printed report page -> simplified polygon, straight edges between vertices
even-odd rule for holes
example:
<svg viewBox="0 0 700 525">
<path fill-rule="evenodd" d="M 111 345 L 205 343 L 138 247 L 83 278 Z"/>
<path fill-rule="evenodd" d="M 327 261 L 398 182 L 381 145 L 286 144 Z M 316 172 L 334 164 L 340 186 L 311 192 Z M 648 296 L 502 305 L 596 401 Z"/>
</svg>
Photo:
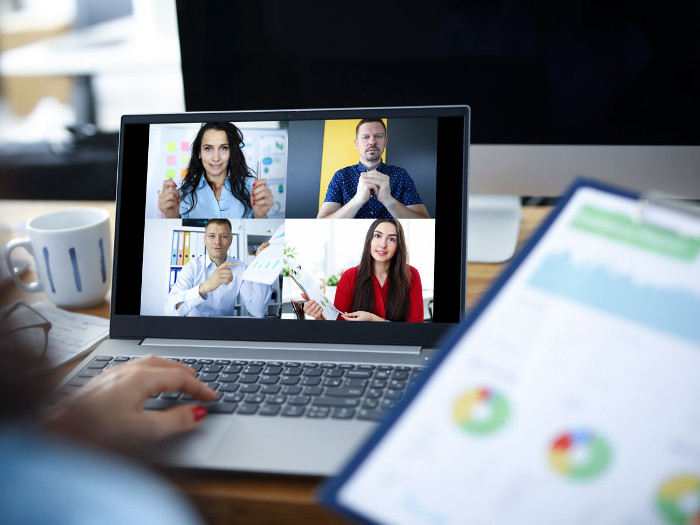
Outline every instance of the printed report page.
<svg viewBox="0 0 700 525">
<path fill-rule="evenodd" d="M 689 215 L 670 211 L 658 213 L 653 222 L 640 212 L 640 202 L 592 188 L 579 188 L 554 223 L 468 331 L 460 339 L 411 404 L 347 480 L 337 495 L 340 503 L 374 522 L 404 524 L 507 524 L 538 523 L 685 524 L 700 516 L 700 220 Z"/>
</svg>

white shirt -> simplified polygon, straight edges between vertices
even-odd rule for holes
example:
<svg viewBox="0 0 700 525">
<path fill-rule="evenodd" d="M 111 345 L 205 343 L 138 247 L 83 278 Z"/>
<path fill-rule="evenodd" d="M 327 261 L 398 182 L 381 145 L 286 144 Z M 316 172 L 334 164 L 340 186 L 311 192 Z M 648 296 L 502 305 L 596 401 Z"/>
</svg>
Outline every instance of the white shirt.
<svg viewBox="0 0 700 525">
<path fill-rule="evenodd" d="M 192 199 L 192 194 L 184 196 L 180 189 L 181 200 L 179 210 L 181 218 L 226 218 L 230 219 L 253 218 L 253 213 L 252 209 L 245 213 L 245 207 L 242 202 L 235 198 L 231 192 L 230 171 L 224 183 L 218 202 L 214 193 L 203 174 L 195 191 L 196 195 L 196 205 L 191 211 L 187 212 L 191 205 Z M 249 193 L 252 194 L 252 185 L 255 179 L 252 177 L 246 177 L 245 181 L 245 185 Z"/>
<path fill-rule="evenodd" d="M 233 281 L 226 285 L 222 285 L 202 298 L 199 292 L 199 285 L 211 276 L 218 266 L 207 256 L 199 257 L 185 265 L 180 272 L 166 300 L 165 307 L 165 314 L 173 316 L 210 317 L 240 315 L 234 308 L 240 293 L 241 302 L 252 316 L 260 318 L 264 316 L 271 297 L 272 286 L 259 283 L 241 280 L 246 267 L 244 263 L 228 255 L 226 262 L 234 262 L 238 265 L 230 268 L 233 275 Z M 177 308 L 178 303 L 182 304 Z"/>
</svg>

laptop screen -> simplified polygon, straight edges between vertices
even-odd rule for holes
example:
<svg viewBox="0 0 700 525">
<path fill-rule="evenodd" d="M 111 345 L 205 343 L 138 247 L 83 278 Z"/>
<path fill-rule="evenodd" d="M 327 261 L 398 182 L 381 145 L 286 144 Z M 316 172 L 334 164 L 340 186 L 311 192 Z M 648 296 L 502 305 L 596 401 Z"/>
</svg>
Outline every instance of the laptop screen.
<svg viewBox="0 0 700 525">
<path fill-rule="evenodd" d="M 407 345 L 430 345 L 465 313 L 467 176 L 469 133 L 468 107 L 445 107 L 202 113 L 124 116 L 121 129 L 111 333 L 113 337 L 135 337 Z"/>
</svg>

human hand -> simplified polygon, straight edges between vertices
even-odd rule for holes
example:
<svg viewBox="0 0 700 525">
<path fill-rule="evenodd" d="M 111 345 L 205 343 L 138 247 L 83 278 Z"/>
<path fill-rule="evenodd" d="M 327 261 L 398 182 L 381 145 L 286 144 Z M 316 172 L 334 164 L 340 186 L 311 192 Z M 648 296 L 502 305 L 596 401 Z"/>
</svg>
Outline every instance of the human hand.
<svg viewBox="0 0 700 525">
<path fill-rule="evenodd" d="M 263 242 L 258 248 L 255 255 L 258 256 L 263 250 L 267 248 L 270 244 L 269 242 Z"/>
<path fill-rule="evenodd" d="M 376 170 L 370 170 L 361 174 L 360 181 L 364 181 L 364 183 L 374 188 L 374 192 L 380 202 L 385 204 L 394 198 L 391 194 L 390 181 L 390 176 L 383 174 Z"/>
<path fill-rule="evenodd" d="M 53 431 L 100 446 L 123 452 L 134 452 L 146 445 L 170 435 L 186 432 L 194 428 L 207 413 L 205 408 L 194 404 L 182 405 L 162 411 L 146 411 L 143 406 L 149 397 L 160 392 L 179 391 L 203 402 L 210 402 L 216 399 L 215 392 L 195 378 L 196 371 L 188 366 L 153 356 L 147 356 L 136 361 L 109 369 L 91 380 L 74 394 L 61 400 L 44 419 L 44 424 Z"/>
<path fill-rule="evenodd" d="M 304 293 L 302 293 L 302 298 L 306 301 L 304 305 L 304 310 L 305 314 L 317 320 L 325 320 L 322 312 L 322 308 L 315 300 L 310 300 L 308 296 Z"/>
<path fill-rule="evenodd" d="M 372 313 L 364 311 L 357 311 L 355 312 L 350 312 L 346 314 L 341 314 L 342 318 L 348 321 L 379 321 L 384 322 L 386 320 Z"/>
<path fill-rule="evenodd" d="M 274 203 L 272 192 L 266 183 L 266 179 L 258 179 L 253 184 L 253 188 L 251 194 L 251 201 L 253 208 L 253 212 L 254 218 L 266 218 L 269 211 Z"/>
<path fill-rule="evenodd" d="M 199 292 L 201 297 L 205 297 L 209 293 L 215 290 L 222 285 L 227 285 L 233 281 L 233 274 L 230 268 L 237 266 L 237 263 L 231 262 L 224 262 L 216 268 L 209 278 L 208 278 L 199 285 Z"/>
<path fill-rule="evenodd" d="M 163 184 L 163 187 L 159 195 L 158 200 L 159 209 L 164 213 L 167 218 L 179 218 L 180 193 L 175 183 L 172 179 L 166 179 Z"/>
<path fill-rule="evenodd" d="M 361 206 L 369 200 L 372 194 L 378 192 L 378 187 L 373 184 L 368 182 L 364 177 L 364 173 L 360 175 L 355 195 L 353 198 L 356 202 L 358 206 Z"/>
</svg>

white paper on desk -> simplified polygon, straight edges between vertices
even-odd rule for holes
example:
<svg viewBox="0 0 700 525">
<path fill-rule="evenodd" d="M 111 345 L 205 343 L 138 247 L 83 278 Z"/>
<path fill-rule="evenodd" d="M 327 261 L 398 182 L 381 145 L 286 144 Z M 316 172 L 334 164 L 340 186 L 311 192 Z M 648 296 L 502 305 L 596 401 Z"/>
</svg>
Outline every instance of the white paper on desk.
<svg viewBox="0 0 700 525">
<path fill-rule="evenodd" d="M 273 284 L 278 278 L 283 268 L 283 255 L 285 236 L 285 232 L 284 223 L 282 223 L 273 234 L 268 241 L 271 244 L 263 250 L 247 267 L 241 279 L 243 280 L 258 282 L 269 285 Z"/>
<path fill-rule="evenodd" d="M 323 315 L 326 320 L 336 320 L 341 313 L 327 297 L 322 293 L 320 288 L 308 274 L 302 270 L 301 264 L 290 270 L 290 274 L 300 288 L 310 299 L 315 301 L 321 306 Z"/>
<path fill-rule="evenodd" d="M 52 326 L 50 330 L 46 355 L 53 367 L 81 357 L 93 350 L 98 344 L 109 335 L 109 320 L 100 317 L 72 312 L 45 303 L 37 302 L 30 305 L 51 322 Z"/>
<path fill-rule="evenodd" d="M 377 523 L 424 524 L 515 524 L 530 523 L 605 524 L 636 523 L 655 524 L 690 523 L 700 512 L 700 238 L 676 233 L 699 228 L 700 220 L 677 212 L 671 229 L 661 229 L 634 218 L 639 201 L 592 188 L 579 189 L 543 236 L 467 330 L 463 332 L 416 397 L 345 480 L 336 497 L 345 506 Z"/>
</svg>

